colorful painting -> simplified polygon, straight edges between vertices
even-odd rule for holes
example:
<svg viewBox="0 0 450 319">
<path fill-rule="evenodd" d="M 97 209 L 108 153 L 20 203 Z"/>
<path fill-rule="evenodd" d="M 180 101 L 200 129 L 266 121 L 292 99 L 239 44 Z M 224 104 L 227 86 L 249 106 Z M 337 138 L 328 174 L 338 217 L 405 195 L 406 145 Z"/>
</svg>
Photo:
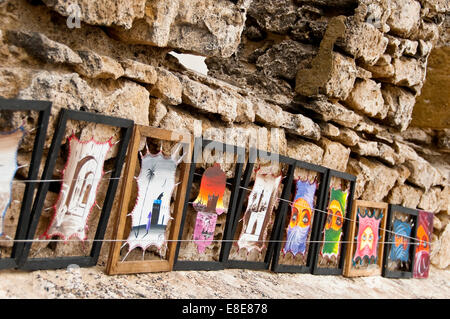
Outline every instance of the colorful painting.
<svg viewBox="0 0 450 319">
<path fill-rule="evenodd" d="M 306 253 L 307 241 L 310 231 L 314 205 L 314 197 L 317 187 L 317 183 L 310 183 L 307 181 L 298 180 L 296 183 L 296 191 L 293 204 L 291 210 L 291 215 L 288 227 L 286 231 L 286 243 L 283 249 L 283 253 L 286 254 L 290 252 L 295 256 L 299 253 L 303 255 Z"/>
<path fill-rule="evenodd" d="M 417 238 L 419 241 L 415 251 L 415 259 L 414 263 L 413 272 L 414 278 L 426 278 L 428 277 L 430 262 L 430 241 L 433 230 L 433 213 L 423 211 L 419 211 L 419 219 L 417 231 Z"/>
<path fill-rule="evenodd" d="M 198 212 L 194 229 L 194 241 L 197 246 L 198 253 L 204 253 L 207 246 L 209 246 L 213 241 L 217 218 L 217 216 L 225 212 L 223 201 L 226 185 L 226 175 L 220 167 L 220 164 L 216 163 L 213 166 L 206 169 L 202 177 L 199 194 L 193 204 L 194 209 Z"/>
<path fill-rule="evenodd" d="M 20 143 L 24 135 L 24 131 L 23 127 L 21 127 L 11 132 L 4 133 L 0 133 L 0 177 L 1 175 L 0 184 L 0 236 L 3 235 L 4 229 L 4 220 L 7 210 L 11 203 L 12 187 L 12 183 L 18 167 L 17 164 L 17 154 Z"/>
<path fill-rule="evenodd" d="M 259 170 L 256 174 L 254 185 L 250 193 L 246 210 L 244 214 L 242 230 L 237 243 L 239 249 L 246 248 L 248 252 L 249 252 L 255 249 L 261 252 L 266 245 L 267 229 L 271 222 L 272 222 L 271 217 L 274 206 L 278 188 L 282 178 L 282 175 L 276 176 L 269 174 L 262 174 Z"/>
<path fill-rule="evenodd" d="M 353 263 L 354 265 L 358 263 L 362 264 L 365 259 L 368 264 L 375 264 L 377 261 L 377 256 L 379 233 L 379 228 L 383 215 L 375 216 L 375 210 L 371 213 L 366 208 L 364 213 L 361 212 L 359 207 L 357 211 L 358 221 L 358 234 L 356 238 L 357 240 L 355 254 L 353 258 Z"/>
<path fill-rule="evenodd" d="M 51 222 L 44 236 L 48 238 L 58 236 L 67 240 L 74 237 L 84 240 L 87 238 L 87 222 L 91 211 L 96 202 L 97 190 L 104 173 L 103 168 L 107 153 L 112 145 L 110 141 L 103 143 L 96 142 L 93 138 L 89 141 L 81 141 L 73 135 L 69 139 L 69 155 L 63 173 L 63 180 L 58 199 L 54 207 L 55 213 Z"/>
<path fill-rule="evenodd" d="M 171 215 L 170 205 L 172 196 L 175 186 L 175 179 L 176 169 L 182 158 L 177 160 L 177 155 L 180 147 L 177 147 L 172 156 L 168 157 L 164 156 L 161 152 L 155 155 L 148 153 L 142 157 L 141 168 L 140 172 L 137 178 L 138 194 L 135 205 L 132 211 L 129 215 L 132 219 L 132 227 L 126 242 L 124 245 L 128 244 L 128 252 L 124 260 L 133 249 L 139 247 L 144 251 L 151 246 L 155 246 L 159 251 L 166 242 L 166 228 Z"/>
<path fill-rule="evenodd" d="M 346 210 L 347 206 L 347 201 L 348 193 L 337 189 L 331 188 L 331 191 L 328 209 L 327 212 L 327 218 L 324 231 L 324 243 L 321 250 L 321 255 L 325 258 L 329 258 L 333 257 L 338 258 L 340 250 L 340 241 L 343 234 L 342 229 L 343 224 Z"/>
<path fill-rule="evenodd" d="M 409 259 L 409 237 L 411 234 L 411 227 L 410 223 L 395 219 L 393 226 L 394 237 L 394 241 L 391 245 L 391 248 L 389 257 L 392 261 L 396 261 L 407 262 Z"/>
</svg>

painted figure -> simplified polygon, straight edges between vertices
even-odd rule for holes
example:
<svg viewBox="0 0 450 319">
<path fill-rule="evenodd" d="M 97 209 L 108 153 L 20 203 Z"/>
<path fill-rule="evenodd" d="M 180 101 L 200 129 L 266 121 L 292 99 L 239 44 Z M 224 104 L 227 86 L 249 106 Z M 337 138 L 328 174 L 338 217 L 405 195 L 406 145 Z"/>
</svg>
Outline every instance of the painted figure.
<svg viewBox="0 0 450 319">
<path fill-rule="evenodd" d="M 21 127 L 11 132 L 4 133 L 0 133 L 0 236 L 3 235 L 4 229 L 4 220 L 6 212 L 10 205 L 12 196 L 12 183 L 18 167 L 17 164 L 17 154 L 20 143 L 24 135 L 24 131 L 23 127 Z"/>
<path fill-rule="evenodd" d="M 306 253 L 307 242 L 308 236 L 310 232 L 313 213 L 314 196 L 316 191 L 317 185 L 316 183 L 310 183 L 307 181 L 298 180 L 296 183 L 296 192 L 291 210 L 291 216 L 287 230 L 285 247 L 283 249 L 283 253 L 286 254 L 290 252 L 295 256 L 299 253 L 303 255 Z"/>
<path fill-rule="evenodd" d="M 431 235 L 433 231 L 433 214 L 429 212 L 421 211 L 419 213 L 419 219 L 417 231 L 417 238 L 419 241 L 415 251 L 415 258 L 413 270 L 413 274 L 414 278 L 426 278 L 428 277 L 430 262 L 430 243 Z"/>
<path fill-rule="evenodd" d="M 393 225 L 394 237 L 394 241 L 391 245 L 391 249 L 389 257 L 392 261 L 396 261 L 407 262 L 409 259 L 409 238 L 408 238 L 411 234 L 411 226 L 408 222 L 404 222 L 396 219 Z"/>
<path fill-rule="evenodd" d="M 204 253 L 207 246 L 211 244 L 213 240 L 216 225 L 217 217 L 225 211 L 223 203 L 223 198 L 226 186 L 226 175 L 220 167 L 220 164 L 216 163 L 212 166 L 205 170 L 201 180 L 199 193 L 193 204 L 194 208 L 197 212 L 196 224 L 194 228 L 194 232 L 193 237 L 199 253 Z"/>
<path fill-rule="evenodd" d="M 72 237 L 77 237 L 81 240 L 85 240 L 87 236 L 86 231 L 89 216 L 96 199 L 98 186 L 104 174 L 103 169 L 105 159 L 108 152 L 112 145 L 110 141 L 103 143 L 97 142 L 93 139 L 84 143 L 73 135 L 69 139 L 69 156 L 63 174 L 63 181 L 58 199 L 54 207 L 55 213 L 49 227 L 44 235 L 48 238 L 58 236 L 68 240 Z"/>
<path fill-rule="evenodd" d="M 359 263 L 362 264 L 364 259 L 370 264 L 376 263 L 377 259 L 377 254 L 379 234 L 379 226 L 383 215 L 381 214 L 376 218 L 374 210 L 372 214 L 366 209 L 364 213 L 361 213 L 359 207 L 357 213 L 358 219 L 358 234 L 356 238 L 357 240 L 355 254 L 353 258 L 353 264 Z"/>
<path fill-rule="evenodd" d="M 181 144 L 179 144 L 172 156 L 168 157 L 164 156 L 161 152 L 155 155 L 148 153 L 142 157 L 140 173 L 137 178 L 138 194 L 134 208 L 129 215 L 132 219 L 132 227 L 124 247 L 127 243 L 129 248 L 124 260 L 133 249 L 139 247 L 144 251 L 151 246 L 155 246 L 159 251 L 166 241 L 166 227 L 171 215 L 170 207 L 172 194 L 175 187 L 175 177 L 177 165 L 180 163 L 184 155 L 178 158 L 178 154 Z"/>
<path fill-rule="evenodd" d="M 348 193 L 343 191 L 332 188 L 331 191 L 328 209 L 327 212 L 327 218 L 324 230 L 324 243 L 321 250 L 321 256 L 330 258 L 333 256 L 337 258 L 339 256 L 340 248 L 340 242 L 342 235 L 342 228 L 344 220 L 347 204 L 347 199 Z"/>
<path fill-rule="evenodd" d="M 243 227 L 237 244 L 240 249 L 245 247 L 249 253 L 252 249 L 256 249 L 261 252 L 265 245 L 265 241 L 267 236 L 267 228 L 271 221 L 271 217 L 277 192 L 282 176 L 275 176 L 271 174 L 263 174 L 258 171 L 256 175 L 254 186 L 249 196 L 247 207 L 243 219 Z"/>
</svg>

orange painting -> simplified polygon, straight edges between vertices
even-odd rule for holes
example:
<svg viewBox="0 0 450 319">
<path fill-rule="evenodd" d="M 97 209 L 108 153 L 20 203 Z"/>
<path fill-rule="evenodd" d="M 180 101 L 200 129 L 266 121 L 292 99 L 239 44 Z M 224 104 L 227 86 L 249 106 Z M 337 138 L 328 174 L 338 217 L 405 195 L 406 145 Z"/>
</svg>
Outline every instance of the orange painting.
<svg viewBox="0 0 450 319">
<path fill-rule="evenodd" d="M 201 212 L 214 212 L 218 214 L 218 215 L 222 214 L 225 210 L 223 203 L 223 196 L 225 191 L 226 185 L 226 176 L 224 172 L 220 169 L 220 164 L 216 163 L 214 165 L 206 170 L 203 175 L 201 182 L 199 194 L 193 204 L 196 211 Z"/>
</svg>

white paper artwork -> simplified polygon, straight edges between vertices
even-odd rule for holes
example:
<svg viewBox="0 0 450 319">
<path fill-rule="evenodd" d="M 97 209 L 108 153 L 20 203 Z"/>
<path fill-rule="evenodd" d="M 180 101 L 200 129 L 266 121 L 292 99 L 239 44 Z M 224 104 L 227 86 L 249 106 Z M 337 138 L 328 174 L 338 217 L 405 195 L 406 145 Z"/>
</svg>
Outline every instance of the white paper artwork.
<svg viewBox="0 0 450 319">
<path fill-rule="evenodd" d="M 166 227 L 171 216 L 170 208 L 172 193 L 175 187 L 175 177 L 177 165 L 181 162 L 182 157 L 177 160 L 178 152 L 174 151 L 173 155 L 169 157 L 164 156 L 161 152 L 155 155 L 148 153 L 142 157 L 141 169 L 138 178 L 137 176 L 138 193 L 135 206 L 129 215 L 132 219 L 132 227 L 124 247 L 127 243 L 129 248 L 124 260 L 133 249 L 139 247 L 144 251 L 151 246 L 155 246 L 159 251 L 166 241 Z"/>
<path fill-rule="evenodd" d="M 274 205 L 276 201 L 277 191 L 282 178 L 282 176 L 275 176 L 271 174 L 261 174 L 259 171 L 256 175 L 254 186 L 249 196 L 248 201 L 247 208 L 243 218 L 243 227 L 237 244 L 239 249 L 246 248 L 248 252 L 254 249 L 261 251 L 265 245 L 265 240 L 267 236 L 267 228 L 271 221 L 271 216 Z"/>
<path fill-rule="evenodd" d="M 55 213 L 49 227 L 44 235 L 48 238 L 55 236 L 59 236 L 67 240 L 72 237 L 76 237 L 84 241 L 87 237 L 87 222 L 92 208 L 95 204 L 97 193 L 97 189 L 104 174 L 103 169 L 105 159 L 108 152 L 112 145 L 110 141 L 103 143 L 99 143 L 92 139 L 86 142 L 80 141 L 73 134 L 69 139 L 69 156 L 63 174 L 63 180 L 60 193 L 57 202 L 54 207 Z"/>
<path fill-rule="evenodd" d="M 4 219 L 6 212 L 11 202 L 12 182 L 18 167 L 17 166 L 17 151 L 24 134 L 24 130 L 22 127 L 9 133 L 0 133 L 0 236 L 3 235 Z"/>
</svg>

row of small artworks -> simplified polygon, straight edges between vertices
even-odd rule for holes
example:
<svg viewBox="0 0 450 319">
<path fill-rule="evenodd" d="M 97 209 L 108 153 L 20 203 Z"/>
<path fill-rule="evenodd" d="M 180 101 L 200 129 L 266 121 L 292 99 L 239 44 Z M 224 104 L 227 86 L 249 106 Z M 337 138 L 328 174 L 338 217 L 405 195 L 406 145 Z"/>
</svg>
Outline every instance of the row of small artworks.
<svg viewBox="0 0 450 319">
<path fill-rule="evenodd" d="M 10 206 L 17 180 L 17 154 L 23 143 L 35 142 L 27 176 L 20 180 L 26 183 L 13 248 L 9 257 L 0 258 L 0 268 L 43 269 L 65 268 L 69 265 L 92 266 L 97 263 L 111 211 L 117 212 L 111 244 L 107 267 L 107 274 L 117 274 L 179 270 L 216 270 L 226 268 L 271 269 L 276 272 L 296 272 L 328 275 L 363 276 L 380 275 L 398 278 L 427 278 L 429 267 L 429 242 L 432 231 L 432 214 L 385 203 L 353 200 L 356 177 L 348 174 L 276 154 L 265 154 L 271 161 L 264 160 L 260 150 L 242 148 L 200 138 L 186 139 L 174 132 L 147 126 L 134 125 L 133 121 L 98 114 L 62 109 L 42 175 L 38 176 L 51 110 L 51 102 L 8 100 L 0 99 L 0 111 L 4 114 L 18 113 L 23 124 L 30 111 L 35 113 L 35 128 L 22 125 L 2 128 L 0 136 L 0 174 L 5 180 L 0 181 L 0 232 L 5 238 L 4 219 L 12 210 Z M 33 242 L 43 238 L 50 241 L 60 240 L 67 246 L 79 241 L 92 243 L 90 255 L 76 256 L 37 256 Z M 87 138 L 81 134 L 66 134 L 71 122 L 102 124 L 113 127 L 119 132 L 101 141 L 94 136 Z M 51 192 L 58 194 L 52 208 L 53 216 L 42 234 L 38 233 L 47 196 Z M 162 150 L 150 151 L 163 142 L 176 146 L 166 155 Z M 231 164 L 224 161 L 228 153 L 235 155 Z M 94 209 L 101 210 L 96 222 L 92 217 Z M 58 158 L 65 165 L 58 176 Z M 204 163 L 204 158 L 214 158 L 210 163 Z"/>
</svg>

